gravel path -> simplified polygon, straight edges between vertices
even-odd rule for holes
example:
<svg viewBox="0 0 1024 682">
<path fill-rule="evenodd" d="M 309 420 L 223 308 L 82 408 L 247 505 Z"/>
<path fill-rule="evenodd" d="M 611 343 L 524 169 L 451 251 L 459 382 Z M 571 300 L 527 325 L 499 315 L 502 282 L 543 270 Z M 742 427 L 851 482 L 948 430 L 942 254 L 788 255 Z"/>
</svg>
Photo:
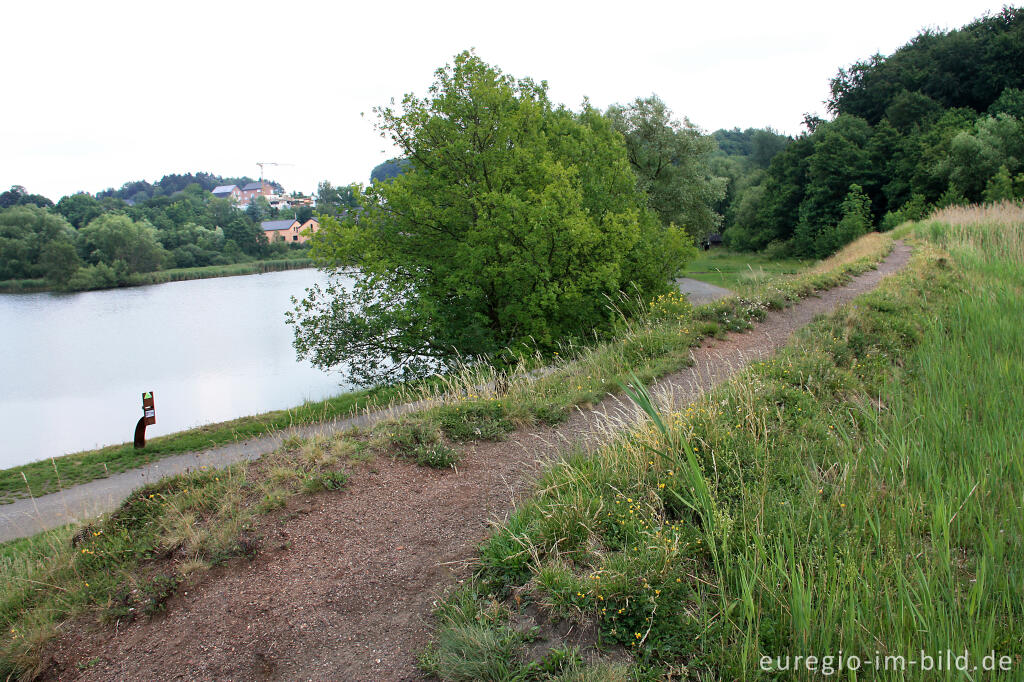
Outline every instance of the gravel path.
<svg viewBox="0 0 1024 682">
<path fill-rule="evenodd" d="M 735 294 L 731 290 L 704 282 L 696 279 L 688 278 L 676 278 L 676 283 L 681 293 L 685 294 L 690 302 L 695 305 L 705 304 Z"/>
<path fill-rule="evenodd" d="M 356 468 L 345 491 L 293 499 L 281 513 L 264 517 L 259 531 L 266 540 L 257 558 L 196 575 L 168 602 L 166 615 L 116 628 L 100 626 L 85 619 L 63 625 L 59 639 L 45 652 L 46 679 L 190 679 L 422 680 L 415 654 L 429 641 L 431 604 L 445 588 L 468 576 L 479 543 L 487 536 L 488 519 L 503 520 L 535 479 L 539 468 L 563 451 L 567 444 L 600 442 L 640 416 L 618 397 L 610 397 L 590 411 L 578 410 L 568 422 L 557 427 L 518 430 L 506 442 L 470 444 L 457 471 L 435 471 L 384 457 Z M 746 365 L 775 351 L 800 327 L 869 290 L 908 262 L 910 249 L 899 243 L 877 269 L 857 277 L 848 284 L 770 315 L 750 332 L 711 341 L 693 351 L 695 365 L 658 381 L 653 391 L 678 406 L 692 401 Z"/>
</svg>

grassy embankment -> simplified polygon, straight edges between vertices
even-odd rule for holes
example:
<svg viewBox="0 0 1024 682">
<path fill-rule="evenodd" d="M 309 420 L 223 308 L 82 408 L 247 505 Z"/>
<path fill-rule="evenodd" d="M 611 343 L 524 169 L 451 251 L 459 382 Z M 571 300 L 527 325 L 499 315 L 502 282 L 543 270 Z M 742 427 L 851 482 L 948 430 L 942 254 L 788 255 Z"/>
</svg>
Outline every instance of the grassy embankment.
<svg viewBox="0 0 1024 682">
<path fill-rule="evenodd" d="M 347 393 L 320 401 L 310 402 L 291 409 L 274 411 L 204 426 L 147 440 L 145 449 L 136 450 L 131 442 L 42 460 L 0 471 L 0 504 L 51 493 L 67 487 L 125 471 L 172 455 L 195 451 L 277 432 L 294 426 L 325 422 L 334 419 L 350 416 L 364 410 L 404 401 L 414 395 L 411 386 L 395 386 Z"/>
<path fill-rule="evenodd" d="M 842 284 L 852 275 L 865 270 L 887 253 L 890 241 L 877 235 L 797 275 L 787 275 L 791 263 L 771 279 L 755 278 L 735 287 L 744 295 L 704 307 L 695 319 L 685 301 L 675 294 L 663 297 L 645 307 L 627 301 L 624 305 L 632 308 L 617 341 L 583 348 L 567 347 L 556 365 L 563 368 L 542 381 L 533 380 L 526 365 L 497 379 L 486 367 L 470 370 L 448 380 L 351 393 L 291 409 L 252 416 L 151 439 L 140 453 L 129 443 L 57 457 L 0 471 L 0 504 L 53 492 L 68 486 L 108 476 L 166 457 L 267 434 L 296 425 L 315 423 L 350 415 L 360 410 L 426 397 L 444 401 L 446 393 L 461 394 L 463 398 L 484 393 L 487 400 L 497 397 L 494 388 L 478 392 L 471 387 L 491 385 L 504 389 L 505 406 L 480 401 L 469 406 L 470 411 L 501 411 L 522 422 L 536 416 L 547 422 L 562 418 L 570 405 L 597 402 L 607 393 L 617 391 L 617 383 L 630 367 L 649 380 L 684 366 L 689 359 L 688 350 L 703 336 L 746 328 L 750 320 L 762 319 L 767 309 L 778 309 L 813 292 Z M 427 421 L 436 422 L 435 414 Z"/>
<path fill-rule="evenodd" d="M 662 414 L 648 403 L 651 423 L 593 454 L 571 453 L 545 473 L 535 492 L 481 548 L 478 577 L 439 606 L 436 639 L 423 656 L 423 666 L 449 680 L 545 679 L 527 646 L 539 634 L 525 627 L 523 612 L 590 625 L 599 646 L 621 662 L 585 665 L 577 652 L 562 646 L 542 661 L 557 661 L 565 679 L 823 679 L 1020 679 L 1024 668 L 1024 455 L 1024 310 L 1024 209 L 1006 205 L 1000 210 L 952 210 L 899 230 L 919 245 L 909 269 L 844 309 L 813 324 L 772 360 L 752 366 L 704 400 L 680 412 Z M 945 651 L 961 657 L 966 649 L 978 672 L 948 671 Z M 943 672 L 924 673 L 921 652 L 943 661 Z M 851 673 L 851 655 L 865 661 L 859 674 Z"/>
<path fill-rule="evenodd" d="M 688 264 L 683 276 L 737 291 L 768 280 L 777 275 L 784 274 L 796 274 L 808 267 L 813 261 L 794 259 L 777 259 L 755 253 L 739 253 L 717 248 L 709 251 L 701 251 L 696 259 Z"/>
<path fill-rule="evenodd" d="M 244 263 L 187 268 L 175 268 L 151 272 L 133 274 L 126 286 L 139 286 L 198 279 L 257 274 L 270 272 L 314 267 L 312 260 L 308 258 L 263 260 Z M 31 293 L 54 289 L 53 284 L 45 279 L 0 280 L 0 293 Z"/>
<path fill-rule="evenodd" d="M 680 297 L 670 296 L 643 306 L 643 312 L 624 324 L 618 340 L 584 348 L 567 348 L 551 373 L 536 378 L 524 369 L 496 376 L 480 369 L 421 390 L 443 404 L 399 421 L 378 424 L 370 433 L 347 433 L 307 440 L 289 439 L 280 451 L 255 462 L 241 463 L 224 470 L 198 472 L 169 479 L 136 491 L 118 510 L 80 531 L 69 527 L 0 545 L 0 621 L 9 636 L 0 649 L 0 674 L 31 672 L 39 663 L 39 652 L 63 619 L 88 613 L 111 622 L 156 613 L 181 581 L 197 570 L 259 550 L 259 516 L 283 507 L 291 495 L 342 487 L 350 468 L 376 456 L 402 456 L 427 466 L 446 467 L 459 459 L 458 442 L 483 438 L 501 439 L 516 423 L 537 421 L 556 422 L 568 415 L 569 405 L 598 401 L 631 371 L 649 380 L 690 363 L 688 349 L 704 335 L 743 328 L 772 308 L 847 281 L 851 275 L 872 267 L 892 247 L 889 238 L 873 235 L 805 274 L 764 283 L 755 298 L 733 298 L 693 310 Z"/>
</svg>

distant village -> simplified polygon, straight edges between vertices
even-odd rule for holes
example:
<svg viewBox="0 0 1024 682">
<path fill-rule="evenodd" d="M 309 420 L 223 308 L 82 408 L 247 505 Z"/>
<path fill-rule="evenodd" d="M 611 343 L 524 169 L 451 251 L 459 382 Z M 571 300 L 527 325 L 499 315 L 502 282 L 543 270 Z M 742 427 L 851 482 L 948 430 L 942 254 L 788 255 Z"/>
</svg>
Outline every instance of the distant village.
<svg viewBox="0 0 1024 682">
<path fill-rule="evenodd" d="M 314 207 L 313 197 L 299 196 L 290 196 L 277 192 L 272 184 L 263 179 L 240 187 L 234 184 L 217 186 L 211 191 L 214 197 L 233 200 L 239 209 L 245 210 L 250 203 L 260 197 L 264 197 L 272 209 L 297 208 L 303 206 Z M 282 241 L 301 244 L 307 242 L 313 233 L 319 231 L 320 223 L 315 217 L 302 221 L 291 219 L 262 221 L 260 224 L 269 242 Z"/>
</svg>

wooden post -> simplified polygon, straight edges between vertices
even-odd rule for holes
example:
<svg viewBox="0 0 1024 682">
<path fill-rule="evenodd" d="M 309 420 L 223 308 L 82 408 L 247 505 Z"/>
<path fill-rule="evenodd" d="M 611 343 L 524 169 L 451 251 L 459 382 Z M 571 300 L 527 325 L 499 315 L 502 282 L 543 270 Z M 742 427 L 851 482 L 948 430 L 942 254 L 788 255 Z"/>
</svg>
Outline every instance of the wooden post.
<svg viewBox="0 0 1024 682">
<path fill-rule="evenodd" d="M 142 394 L 142 403 L 143 417 L 140 418 L 136 426 L 134 440 L 134 448 L 141 449 L 145 447 L 145 435 L 146 425 L 156 424 L 153 391 L 147 391 Z"/>
</svg>

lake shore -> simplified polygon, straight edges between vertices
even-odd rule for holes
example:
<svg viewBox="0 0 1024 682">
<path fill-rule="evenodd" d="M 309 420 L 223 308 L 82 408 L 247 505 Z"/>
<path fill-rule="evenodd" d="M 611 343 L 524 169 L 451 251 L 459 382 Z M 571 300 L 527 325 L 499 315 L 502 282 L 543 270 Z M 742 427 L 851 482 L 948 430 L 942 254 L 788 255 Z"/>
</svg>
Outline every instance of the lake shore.
<svg viewBox="0 0 1024 682">
<path fill-rule="evenodd" d="M 315 267 L 314 262 L 307 257 L 297 259 L 283 259 L 263 260 L 250 262 L 189 268 L 176 268 L 151 272 L 132 274 L 130 282 L 124 285 L 110 288 L 119 288 L 157 284 L 180 281 L 237 276 Z M 70 291 L 56 288 L 46 279 L 17 279 L 0 281 L 0 294 L 27 293 L 36 293 L 50 291 L 62 293 L 72 293 L 77 290 Z"/>
</svg>

